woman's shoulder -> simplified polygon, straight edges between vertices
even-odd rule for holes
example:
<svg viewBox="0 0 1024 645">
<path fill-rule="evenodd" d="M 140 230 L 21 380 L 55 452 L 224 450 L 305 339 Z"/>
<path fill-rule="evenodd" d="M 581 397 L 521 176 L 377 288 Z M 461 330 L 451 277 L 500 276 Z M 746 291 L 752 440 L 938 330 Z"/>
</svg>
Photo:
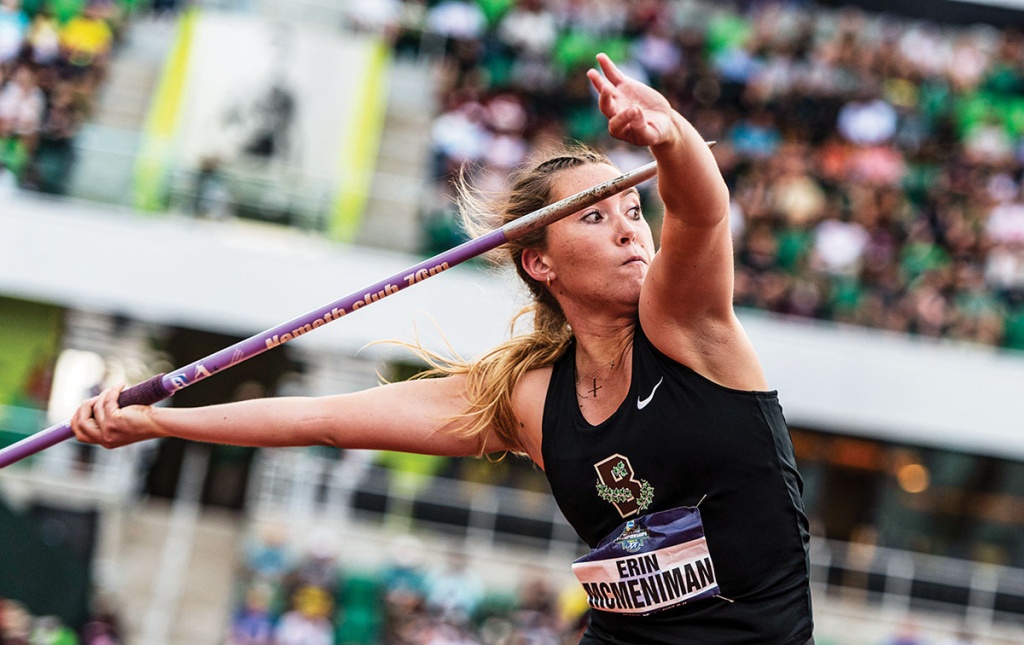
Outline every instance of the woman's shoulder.
<svg viewBox="0 0 1024 645">
<path fill-rule="evenodd" d="M 553 369 L 551 365 L 527 371 L 512 390 L 512 403 L 523 444 L 532 460 L 543 469 L 543 460 L 541 449 L 543 415 L 547 392 Z"/>
<path fill-rule="evenodd" d="M 553 372 L 553 366 L 548 366 L 530 370 L 525 373 L 513 389 L 512 398 L 513 407 L 518 415 L 526 416 L 531 412 L 542 413 L 547 391 Z"/>
</svg>

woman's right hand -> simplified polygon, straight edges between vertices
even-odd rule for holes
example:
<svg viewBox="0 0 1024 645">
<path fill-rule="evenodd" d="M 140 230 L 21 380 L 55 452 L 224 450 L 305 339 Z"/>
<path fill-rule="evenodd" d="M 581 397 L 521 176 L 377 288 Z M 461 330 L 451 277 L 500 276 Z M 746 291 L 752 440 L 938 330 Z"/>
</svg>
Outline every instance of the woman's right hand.
<svg viewBox="0 0 1024 645">
<path fill-rule="evenodd" d="M 152 407 L 135 405 L 123 408 L 118 405 L 118 398 L 124 384 L 106 389 L 98 395 L 82 403 L 71 418 L 71 428 L 78 440 L 84 443 L 95 444 L 111 449 L 159 436 L 151 416 Z"/>
<path fill-rule="evenodd" d="M 588 70 L 587 75 L 599 96 L 599 109 L 609 122 L 608 130 L 613 137 L 638 146 L 654 146 L 668 142 L 678 135 L 676 119 L 678 115 L 664 96 L 652 88 L 623 74 L 607 55 L 601 53 L 596 56 L 603 74 L 594 69 Z"/>
</svg>

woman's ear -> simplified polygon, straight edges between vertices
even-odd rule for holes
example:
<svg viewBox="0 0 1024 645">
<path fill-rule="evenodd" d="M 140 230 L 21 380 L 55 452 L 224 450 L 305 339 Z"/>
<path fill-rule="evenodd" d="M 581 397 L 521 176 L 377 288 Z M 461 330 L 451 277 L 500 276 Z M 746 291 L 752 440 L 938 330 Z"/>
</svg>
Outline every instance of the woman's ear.
<svg viewBox="0 0 1024 645">
<path fill-rule="evenodd" d="M 554 272 L 542 252 L 532 248 L 528 248 L 523 251 L 521 258 L 521 263 L 523 268 L 528 275 L 535 280 L 542 283 L 546 283 L 554 280 L 555 276 Z"/>
</svg>

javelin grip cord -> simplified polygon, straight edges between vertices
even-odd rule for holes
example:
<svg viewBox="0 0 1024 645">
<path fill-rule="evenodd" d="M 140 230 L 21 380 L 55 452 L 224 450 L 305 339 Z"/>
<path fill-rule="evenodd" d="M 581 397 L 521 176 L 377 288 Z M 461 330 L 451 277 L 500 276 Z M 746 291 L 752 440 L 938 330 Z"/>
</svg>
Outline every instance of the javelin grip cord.
<svg viewBox="0 0 1024 645">
<path fill-rule="evenodd" d="M 162 380 L 165 374 L 161 373 L 135 385 L 121 391 L 117 401 L 119 407 L 126 407 L 132 405 L 152 405 L 169 397 L 172 393 L 165 388 Z"/>
</svg>

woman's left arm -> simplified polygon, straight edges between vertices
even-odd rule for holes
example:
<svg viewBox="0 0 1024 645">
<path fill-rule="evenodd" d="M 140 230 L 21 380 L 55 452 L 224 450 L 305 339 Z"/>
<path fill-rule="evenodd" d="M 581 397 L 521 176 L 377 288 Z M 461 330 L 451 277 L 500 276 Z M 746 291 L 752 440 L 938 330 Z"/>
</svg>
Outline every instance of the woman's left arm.
<svg viewBox="0 0 1024 645">
<path fill-rule="evenodd" d="M 641 294 L 640 315 L 646 334 L 664 353 L 723 385 L 739 389 L 766 389 L 765 380 L 756 356 L 733 310 L 734 263 L 729 218 L 729 192 L 714 157 L 699 132 L 657 91 L 622 74 L 604 54 L 597 56 L 604 75 L 592 70 L 587 74 L 600 95 L 599 107 L 609 121 L 609 132 L 618 139 L 649 147 L 657 162 L 659 192 L 666 207 L 659 250 L 651 266 Z"/>
</svg>

